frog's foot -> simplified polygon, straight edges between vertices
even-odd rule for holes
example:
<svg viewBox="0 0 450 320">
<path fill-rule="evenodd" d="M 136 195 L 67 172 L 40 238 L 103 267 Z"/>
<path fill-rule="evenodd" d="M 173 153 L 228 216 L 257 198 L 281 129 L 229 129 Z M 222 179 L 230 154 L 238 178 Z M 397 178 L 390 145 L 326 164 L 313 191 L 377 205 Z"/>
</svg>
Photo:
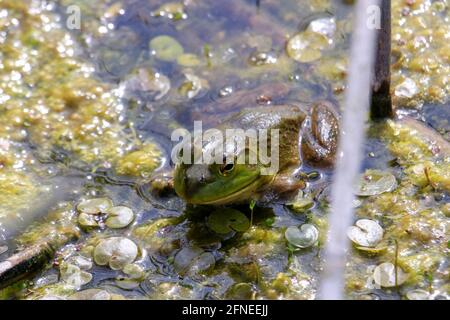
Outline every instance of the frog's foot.
<svg viewBox="0 0 450 320">
<path fill-rule="evenodd" d="M 279 174 L 274 179 L 271 185 L 271 189 L 275 192 L 279 194 L 282 194 L 291 192 L 296 191 L 299 189 L 304 189 L 306 186 L 306 182 L 302 179 L 296 176 Z"/>
<path fill-rule="evenodd" d="M 170 171 L 164 171 L 166 172 L 161 172 L 156 174 L 151 177 L 150 182 L 150 187 L 152 191 L 153 192 L 159 195 L 162 195 L 175 192 L 174 191 L 174 180 L 173 173 Z"/>
<path fill-rule="evenodd" d="M 339 131 L 339 122 L 334 110 L 336 109 L 331 102 L 325 101 L 320 101 L 312 107 L 311 117 L 305 121 L 303 129 L 302 155 L 305 160 L 312 163 L 317 166 L 328 166 L 333 164 L 337 150 Z"/>
</svg>

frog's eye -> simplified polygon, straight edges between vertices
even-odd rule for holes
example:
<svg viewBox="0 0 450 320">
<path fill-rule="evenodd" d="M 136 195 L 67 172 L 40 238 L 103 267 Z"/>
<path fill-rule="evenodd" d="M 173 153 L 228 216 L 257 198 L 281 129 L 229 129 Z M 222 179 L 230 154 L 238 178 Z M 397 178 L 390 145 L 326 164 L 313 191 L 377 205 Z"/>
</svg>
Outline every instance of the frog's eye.
<svg viewBox="0 0 450 320">
<path fill-rule="evenodd" d="M 219 168 L 219 171 L 221 175 L 225 176 L 230 173 L 234 170 L 234 164 L 232 163 L 224 163 L 226 164 L 222 164 Z"/>
</svg>

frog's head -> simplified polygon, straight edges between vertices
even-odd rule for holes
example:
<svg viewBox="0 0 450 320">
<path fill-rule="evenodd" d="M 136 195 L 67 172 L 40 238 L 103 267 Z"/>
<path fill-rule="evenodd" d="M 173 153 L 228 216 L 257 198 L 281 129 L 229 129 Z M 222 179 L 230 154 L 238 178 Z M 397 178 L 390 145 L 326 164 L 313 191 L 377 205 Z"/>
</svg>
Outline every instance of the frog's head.
<svg viewBox="0 0 450 320">
<path fill-rule="evenodd" d="M 224 152 L 222 155 L 223 163 L 211 163 L 207 164 L 199 163 L 188 164 L 180 162 L 175 166 L 174 185 L 176 193 L 187 202 L 191 204 L 216 205 L 220 205 L 240 202 L 244 202 L 251 199 L 261 187 L 268 184 L 273 178 L 273 176 L 261 174 L 262 165 L 257 164 L 248 164 L 248 155 L 245 161 L 237 161 L 238 157 L 236 154 L 231 157 Z M 226 161 L 226 159 L 234 159 L 234 161 Z"/>
</svg>

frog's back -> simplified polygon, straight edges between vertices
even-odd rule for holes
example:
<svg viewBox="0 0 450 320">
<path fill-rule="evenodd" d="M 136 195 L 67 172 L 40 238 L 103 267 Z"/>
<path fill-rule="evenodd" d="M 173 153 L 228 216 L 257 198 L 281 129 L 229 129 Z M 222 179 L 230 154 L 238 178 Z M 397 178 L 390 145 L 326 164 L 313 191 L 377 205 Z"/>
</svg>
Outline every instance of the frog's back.
<svg viewBox="0 0 450 320">
<path fill-rule="evenodd" d="M 306 113 L 301 110 L 297 105 L 276 105 L 274 106 L 261 106 L 241 109 L 242 110 L 226 119 L 219 127 L 220 129 L 237 128 L 246 130 L 249 129 L 271 129 L 290 130 L 298 131 L 302 122 L 306 118 Z"/>
<path fill-rule="evenodd" d="M 268 130 L 268 144 L 269 150 L 272 143 L 270 130 L 275 129 L 279 129 L 279 141 L 278 139 L 280 169 L 292 166 L 296 166 L 300 165 L 299 146 L 301 128 L 302 124 L 306 117 L 306 113 L 295 105 L 277 105 L 273 106 L 260 106 L 252 108 L 244 108 L 238 113 L 225 120 L 219 129 L 224 130 L 232 128 L 246 130 L 250 129 L 259 130 Z"/>
</svg>

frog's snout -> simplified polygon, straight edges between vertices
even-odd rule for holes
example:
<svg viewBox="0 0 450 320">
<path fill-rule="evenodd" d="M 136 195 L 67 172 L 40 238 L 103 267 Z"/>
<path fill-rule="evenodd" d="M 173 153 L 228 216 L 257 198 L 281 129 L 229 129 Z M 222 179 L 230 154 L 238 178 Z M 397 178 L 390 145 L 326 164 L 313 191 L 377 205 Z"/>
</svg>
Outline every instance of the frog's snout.
<svg viewBox="0 0 450 320">
<path fill-rule="evenodd" d="M 198 164 L 194 164 L 184 169 L 184 172 L 180 178 L 177 184 L 175 189 L 178 194 L 187 200 L 193 195 L 200 189 L 206 185 L 214 180 L 211 172 L 208 166 Z"/>
</svg>

